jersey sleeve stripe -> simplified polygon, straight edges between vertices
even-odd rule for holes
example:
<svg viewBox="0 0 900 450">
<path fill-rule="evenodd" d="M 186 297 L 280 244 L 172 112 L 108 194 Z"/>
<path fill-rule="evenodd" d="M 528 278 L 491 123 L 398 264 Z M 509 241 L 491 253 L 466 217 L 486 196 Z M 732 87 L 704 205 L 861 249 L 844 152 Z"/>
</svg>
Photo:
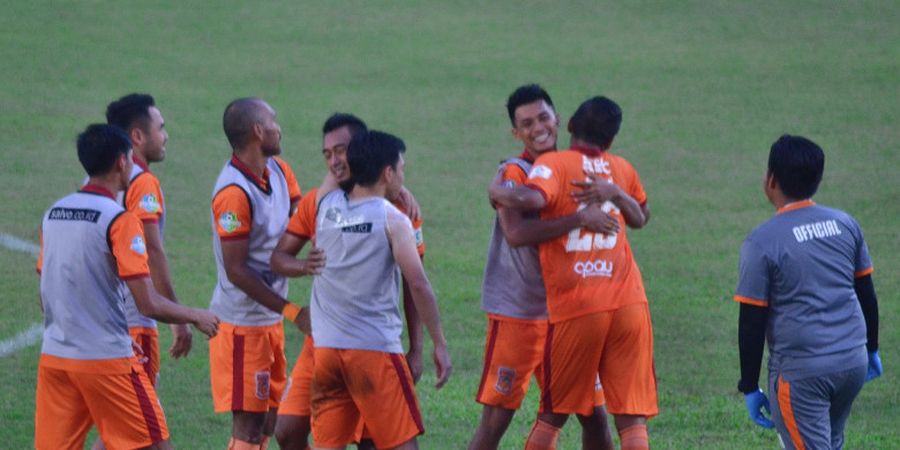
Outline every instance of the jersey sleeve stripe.
<svg viewBox="0 0 900 450">
<path fill-rule="evenodd" d="M 250 235 L 249 231 L 248 233 L 244 233 L 226 236 L 219 236 L 220 241 L 233 241 L 249 239 Z"/>
<path fill-rule="evenodd" d="M 142 223 L 157 223 L 159 222 L 158 218 L 154 217 L 144 217 L 140 219 Z"/>
<path fill-rule="evenodd" d="M 874 268 L 875 267 L 871 266 L 870 267 L 860 271 L 854 273 L 855 278 L 861 278 L 866 276 L 869 275 L 874 272 Z"/>
<path fill-rule="evenodd" d="M 307 235 L 303 233 L 299 233 L 292 231 L 288 229 L 284 231 L 286 232 L 286 233 L 299 238 L 302 239 L 311 239 L 311 236 Z"/>
<path fill-rule="evenodd" d="M 734 296 L 734 301 L 741 303 L 749 304 L 754 306 L 767 307 L 769 302 L 766 300 L 755 299 L 748 297 L 737 295 Z"/>
<path fill-rule="evenodd" d="M 123 281 L 127 281 L 145 278 L 149 278 L 151 274 L 147 273 L 138 273 L 140 274 L 135 274 L 122 277 L 119 278 L 123 280 Z"/>
</svg>

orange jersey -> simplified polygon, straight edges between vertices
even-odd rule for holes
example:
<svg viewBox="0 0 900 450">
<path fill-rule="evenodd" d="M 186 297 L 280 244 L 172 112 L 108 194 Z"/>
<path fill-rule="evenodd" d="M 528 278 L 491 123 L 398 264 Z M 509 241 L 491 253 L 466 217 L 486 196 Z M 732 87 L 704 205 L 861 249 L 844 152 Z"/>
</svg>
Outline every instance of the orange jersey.
<svg viewBox="0 0 900 450">
<path fill-rule="evenodd" d="M 298 205 L 297 210 L 291 218 L 287 226 L 287 232 L 303 239 L 314 239 L 316 228 L 317 205 L 316 200 L 318 188 L 313 188 L 306 193 L 301 199 Z M 412 225 L 415 233 L 418 252 L 420 256 L 424 256 L 425 250 L 425 245 L 422 232 L 423 219 L 420 216 Z M 407 211 L 396 201 L 393 205 L 397 208 L 406 215 Z"/>
<path fill-rule="evenodd" d="M 627 238 L 624 217 L 611 202 L 605 202 L 603 209 L 616 217 L 620 224 L 620 233 L 609 235 L 591 232 L 577 228 L 564 235 L 539 245 L 540 259 L 547 292 L 549 320 L 554 323 L 596 312 L 614 310 L 626 305 L 647 302 L 640 272 L 635 262 Z M 538 158 L 529 175 L 527 185 L 544 195 L 546 203 L 541 212 L 541 219 L 553 219 L 569 215 L 584 207 L 576 202 L 570 195 L 579 188 L 572 185 L 572 181 L 586 181 L 588 173 L 616 184 L 641 205 L 646 204 L 647 198 L 636 171 L 625 159 L 607 152 L 592 152 L 588 150 L 575 149 L 566 151 L 546 153 Z"/>
<path fill-rule="evenodd" d="M 149 169 L 147 165 L 135 159 L 135 165 L 140 168 L 132 178 L 124 196 L 123 205 L 127 210 L 133 212 L 143 223 L 159 223 L 162 231 L 165 209 L 164 200 L 159 180 Z"/>
</svg>

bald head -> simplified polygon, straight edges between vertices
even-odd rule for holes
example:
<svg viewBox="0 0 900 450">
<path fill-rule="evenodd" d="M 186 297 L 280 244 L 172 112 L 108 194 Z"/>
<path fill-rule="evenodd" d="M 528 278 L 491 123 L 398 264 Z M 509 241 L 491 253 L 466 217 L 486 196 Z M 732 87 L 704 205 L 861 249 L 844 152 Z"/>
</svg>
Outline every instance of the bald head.
<svg viewBox="0 0 900 450">
<path fill-rule="evenodd" d="M 257 98 L 249 97 L 233 100 L 226 108 L 223 117 L 223 128 L 229 142 L 233 149 L 246 145 L 253 133 L 253 129 L 254 125 L 263 125 L 274 115 L 274 111 L 264 100 Z"/>
</svg>

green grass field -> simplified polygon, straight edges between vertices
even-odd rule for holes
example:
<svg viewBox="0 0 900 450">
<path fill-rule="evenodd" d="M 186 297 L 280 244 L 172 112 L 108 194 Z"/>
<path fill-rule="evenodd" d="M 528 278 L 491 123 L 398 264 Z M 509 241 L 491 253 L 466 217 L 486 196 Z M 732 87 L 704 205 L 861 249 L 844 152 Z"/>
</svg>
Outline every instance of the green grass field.
<svg viewBox="0 0 900 450">
<path fill-rule="evenodd" d="M 283 148 L 304 189 L 317 185 L 325 169 L 319 153 L 321 123 L 332 111 L 354 111 L 375 128 L 395 132 L 407 142 L 407 184 L 424 207 L 428 270 L 438 297 L 456 371 L 446 388 L 434 392 L 430 371 L 418 387 L 428 433 L 419 440 L 423 449 L 463 449 L 479 420 L 480 408 L 473 400 L 480 376 L 485 320 L 479 309 L 480 282 L 493 213 L 486 199 L 486 186 L 499 160 L 521 150 L 511 138 L 504 103 L 511 90 L 526 82 L 541 82 L 552 94 L 563 122 L 588 95 L 605 94 L 623 106 L 624 122 L 614 150 L 635 164 L 648 191 L 653 218 L 646 228 L 629 235 L 643 273 L 654 320 L 661 414 L 648 426 L 654 448 L 777 448 L 777 435 L 753 425 L 734 386 L 739 375 L 736 330 L 738 307 L 732 300 L 739 247 L 747 232 L 773 213 L 761 191 L 769 145 L 782 133 L 804 134 L 819 143 L 827 153 L 826 175 L 816 200 L 849 211 L 861 223 L 874 258 L 881 313 L 881 346 L 886 375 L 863 388 L 847 428 L 847 449 L 899 448 L 900 300 L 900 238 L 895 226 L 900 216 L 900 26 L 900 3 L 888 1 L 792 1 L 486 2 L 464 1 L 424 2 L 67 2 L 6 2 L 0 21 L 0 186 L 0 231 L 36 243 L 40 216 L 53 201 L 76 188 L 83 175 L 75 157 L 74 138 L 88 123 L 102 121 L 107 102 L 132 91 L 153 93 L 167 121 L 169 158 L 156 167 L 168 200 L 167 245 L 179 297 L 191 306 L 207 306 L 215 280 L 208 207 L 213 181 L 230 152 L 220 126 L 223 107 L 233 98 L 250 95 L 264 97 L 278 112 L 284 135 Z M 160 396 L 167 413 L 173 445 L 190 449 L 223 449 L 230 433 L 230 416 L 212 414 L 205 341 L 195 333 L 195 349 L 187 359 L 174 361 L 164 355 Z M 39 346 L 0 359 L 0 448 L 32 447 L 35 379 Z M 11 338 L 41 319 L 32 256 L 0 248 L 0 340 Z M 531 394 L 504 439 L 502 448 L 521 448 L 534 415 L 537 396 Z M 560 448 L 578 447 L 577 422 L 569 421 Z M 306 304 L 309 283 L 294 282 L 291 297 Z M 299 351 L 300 335 L 287 330 L 290 362 Z M 163 346 L 170 342 L 170 332 L 162 331 Z"/>
</svg>

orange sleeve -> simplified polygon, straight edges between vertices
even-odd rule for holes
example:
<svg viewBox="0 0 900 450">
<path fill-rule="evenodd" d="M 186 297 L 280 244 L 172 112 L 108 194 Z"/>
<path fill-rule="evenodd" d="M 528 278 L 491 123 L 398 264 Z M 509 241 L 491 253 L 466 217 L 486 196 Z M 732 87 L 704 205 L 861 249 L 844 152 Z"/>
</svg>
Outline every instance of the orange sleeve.
<svg viewBox="0 0 900 450">
<path fill-rule="evenodd" d="M 503 176 L 503 181 L 513 182 L 516 185 L 523 185 L 527 182 L 528 174 L 524 172 L 522 168 L 518 165 L 513 163 L 509 163 L 504 167 Z"/>
<path fill-rule="evenodd" d="M 284 173 L 289 189 L 290 200 L 292 204 L 296 201 L 301 199 L 301 190 L 294 173 L 290 166 L 282 158 L 274 157 L 275 160 Z"/>
<path fill-rule="evenodd" d="M 528 176 L 526 185 L 538 191 L 543 195 L 546 202 L 545 208 L 556 201 L 558 197 L 565 193 L 561 185 L 565 176 L 563 172 L 563 167 L 555 156 L 560 156 L 554 152 L 540 156 L 535 162 Z"/>
<path fill-rule="evenodd" d="M 142 224 L 135 214 L 127 211 L 118 216 L 110 226 L 109 239 L 111 250 L 116 261 L 119 276 L 123 279 L 131 279 L 149 276 L 149 269 Z"/>
<path fill-rule="evenodd" d="M 635 168 L 628 161 L 620 157 L 619 162 L 622 166 L 622 171 L 625 176 L 624 183 L 620 187 L 629 195 L 634 198 L 637 203 L 642 206 L 647 203 L 647 195 L 640 180 L 640 178 Z"/>
<path fill-rule="evenodd" d="M 423 220 L 420 216 L 417 220 L 412 223 L 414 234 L 416 241 L 417 250 L 420 257 L 424 257 L 425 251 L 425 243 L 422 228 Z"/>
<path fill-rule="evenodd" d="M 310 239 L 314 237 L 315 233 L 315 226 L 317 209 L 316 200 L 316 195 L 317 189 L 313 189 L 302 197 L 296 211 L 289 221 L 286 231 L 301 238 Z"/>
<path fill-rule="evenodd" d="M 163 199 L 159 181 L 154 175 L 148 172 L 144 172 L 136 177 L 131 183 L 126 191 L 125 208 L 136 215 L 143 222 L 158 223 L 163 213 Z"/>
<path fill-rule="evenodd" d="M 218 192 L 214 197 L 212 203 L 212 213 L 215 218 L 217 235 L 223 240 L 242 239 L 248 238 L 251 230 L 252 217 L 251 208 L 246 193 L 238 185 L 229 185 Z"/>
<path fill-rule="evenodd" d="M 39 232 L 39 252 L 36 267 L 37 274 L 41 274 L 43 261 L 43 241 L 42 228 Z"/>
</svg>

